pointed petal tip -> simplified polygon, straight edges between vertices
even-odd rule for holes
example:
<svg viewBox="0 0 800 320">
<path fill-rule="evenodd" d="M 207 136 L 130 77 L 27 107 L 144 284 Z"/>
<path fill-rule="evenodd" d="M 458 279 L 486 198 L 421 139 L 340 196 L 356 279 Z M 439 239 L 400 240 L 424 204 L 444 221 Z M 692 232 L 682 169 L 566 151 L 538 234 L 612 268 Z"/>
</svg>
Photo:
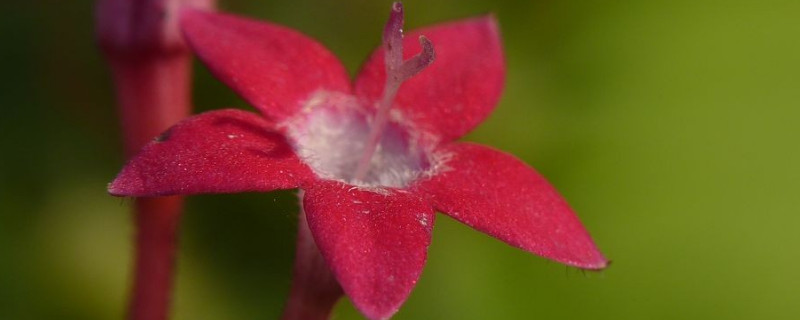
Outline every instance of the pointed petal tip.
<svg viewBox="0 0 800 320">
<path fill-rule="evenodd" d="M 108 183 L 107 186 L 107 191 L 110 195 L 119 197 L 120 196 L 124 196 L 118 191 L 120 191 L 114 184 L 113 180 L 112 182 Z"/>
<path fill-rule="evenodd" d="M 513 246 L 517 247 L 525 251 L 565 265 L 567 266 L 590 271 L 601 271 L 605 269 L 611 264 L 611 260 L 605 258 L 598 248 L 594 247 L 593 243 L 589 244 L 594 248 L 587 249 L 577 249 L 573 251 L 562 252 L 558 253 L 549 251 L 542 251 L 522 244 L 514 243 L 508 243 Z"/>
<path fill-rule="evenodd" d="M 603 264 L 598 264 L 595 268 L 589 269 L 592 270 L 599 271 L 607 268 L 612 264 L 612 260 L 606 259 L 601 263 Z"/>
<path fill-rule="evenodd" d="M 483 15 L 472 18 L 471 21 L 475 26 L 486 31 L 490 40 L 489 41 L 496 43 L 496 46 L 502 51 L 502 41 L 500 24 L 496 14 L 492 12 L 490 12 Z M 504 59 L 502 53 L 499 58 Z"/>
<path fill-rule="evenodd" d="M 118 197 L 134 197 L 143 196 L 143 183 L 141 179 L 135 178 L 138 175 L 133 175 L 129 173 L 130 168 L 124 168 L 115 179 L 107 185 L 107 191 L 110 195 Z"/>
<path fill-rule="evenodd" d="M 495 35 L 499 36 L 500 26 L 498 18 L 496 13 L 492 12 L 488 12 L 481 15 L 478 15 L 466 18 L 463 22 L 475 26 L 480 26 L 484 27 L 495 34 Z"/>
<path fill-rule="evenodd" d="M 110 195 L 118 197 L 123 197 L 127 195 L 115 184 L 116 180 L 115 181 L 107 184 L 107 191 Z"/>
<path fill-rule="evenodd" d="M 498 26 L 498 21 L 496 13 L 492 12 L 488 12 L 484 14 L 479 16 L 474 17 L 477 20 L 482 21 L 491 27 L 494 28 Z"/>
<path fill-rule="evenodd" d="M 546 257 L 557 262 L 573 267 L 584 270 L 593 271 L 601 271 L 606 268 L 611 264 L 611 260 L 607 259 L 593 243 L 591 243 L 591 248 L 575 251 L 570 256 L 550 257 Z M 532 253 L 536 254 L 536 253 L 531 251 Z M 529 251 L 525 249 L 524 250 Z"/>
<path fill-rule="evenodd" d="M 610 265 L 612 261 L 605 258 L 601 256 L 598 260 L 589 263 L 585 262 L 575 263 L 574 264 L 570 263 L 569 265 L 585 270 L 594 271 L 601 271 L 605 269 Z"/>
<path fill-rule="evenodd" d="M 477 18 L 477 21 L 484 24 L 487 30 L 488 29 L 492 36 L 496 38 L 496 41 L 501 42 L 501 38 L 500 33 L 501 33 L 499 21 L 495 13 L 488 13 L 484 15 Z"/>
</svg>

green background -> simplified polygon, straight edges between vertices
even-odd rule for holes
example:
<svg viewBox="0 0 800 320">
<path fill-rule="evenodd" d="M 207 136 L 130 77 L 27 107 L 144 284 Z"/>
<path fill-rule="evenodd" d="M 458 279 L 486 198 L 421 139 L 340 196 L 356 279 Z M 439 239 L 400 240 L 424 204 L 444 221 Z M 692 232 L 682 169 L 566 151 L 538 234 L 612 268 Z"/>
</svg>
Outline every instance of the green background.
<svg viewBox="0 0 800 320">
<path fill-rule="evenodd" d="M 508 70 L 506 93 L 493 115 L 467 138 L 514 153 L 541 171 L 568 199 L 613 265 L 602 273 L 584 273 L 514 249 L 440 215 L 423 278 L 395 319 L 795 319 L 800 312 L 800 168 L 800 119 L 800 1 L 553 1 L 419 1 L 406 1 L 408 28 L 489 12 L 497 14 L 503 34 Z M 122 319 L 129 281 L 132 229 L 128 202 L 106 195 L 105 187 L 124 163 L 109 76 L 93 41 L 92 1 L 38 1 L 0 2 L 0 68 L 0 319 Z M 296 221 L 293 193 L 197 196 L 189 199 L 183 224 L 174 310 L 175 319 L 275 319 L 279 314 L 288 291 Z M 390 1 L 220 1 L 224 10 L 281 23 L 313 36 L 339 55 L 351 73 L 378 42 Z M 194 100 L 198 111 L 231 106 L 250 108 L 197 65 Z M 361 318 L 345 299 L 335 310 L 336 319 Z"/>
</svg>

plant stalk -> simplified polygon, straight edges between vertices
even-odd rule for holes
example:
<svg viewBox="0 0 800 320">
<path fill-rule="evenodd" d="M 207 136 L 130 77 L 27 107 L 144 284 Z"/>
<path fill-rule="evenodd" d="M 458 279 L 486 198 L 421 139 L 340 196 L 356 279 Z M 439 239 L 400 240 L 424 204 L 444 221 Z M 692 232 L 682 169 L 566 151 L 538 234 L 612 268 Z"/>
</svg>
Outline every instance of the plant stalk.
<svg viewBox="0 0 800 320">
<path fill-rule="evenodd" d="M 178 11 L 181 6 L 208 8 L 213 7 L 213 0 L 99 0 L 96 9 L 96 35 L 112 74 L 123 135 L 125 157 L 129 159 L 148 142 L 175 123 L 189 115 L 191 110 L 190 94 L 191 86 L 191 54 L 181 38 L 178 26 Z M 179 226 L 183 202 L 181 197 L 161 197 L 157 198 L 136 198 L 134 220 L 136 227 L 133 283 L 128 312 L 128 320 L 164 320 L 169 318 L 169 313 Z"/>
</svg>

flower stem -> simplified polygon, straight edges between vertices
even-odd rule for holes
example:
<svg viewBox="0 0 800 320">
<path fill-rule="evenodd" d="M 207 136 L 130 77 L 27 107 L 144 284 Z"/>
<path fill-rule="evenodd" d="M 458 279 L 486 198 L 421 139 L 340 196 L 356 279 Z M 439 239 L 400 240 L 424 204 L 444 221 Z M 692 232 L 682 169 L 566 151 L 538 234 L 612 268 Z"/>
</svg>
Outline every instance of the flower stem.
<svg viewBox="0 0 800 320">
<path fill-rule="evenodd" d="M 298 218 L 298 231 L 296 247 L 296 252 L 291 291 L 282 317 L 283 320 L 305 320 L 328 319 L 331 312 L 336 303 L 344 293 L 321 255 L 309 229 L 305 213 L 302 207 L 303 194 L 301 190 L 299 196 L 301 209 Z"/>
<path fill-rule="evenodd" d="M 191 81 L 190 56 L 187 52 L 182 54 L 175 53 L 162 57 L 154 57 L 108 58 L 112 73 L 115 86 L 119 113 L 122 126 L 125 153 L 127 159 L 138 153 L 141 148 L 175 123 L 188 116 L 191 110 L 190 103 L 190 87 Z"/>
<path fill-rule="evenodd" d="M 178 9 L 185 5 L 209 8 L 213 5 L 213 0 L 99 0 L 96 9 L 96 31 L 98 40 L 112 73 L 123 134 L 125 156 L 129 158 L 160 133 L 190 114 L 191 56 L 178 31 Z M 128 318 L 132 320 L 162 320 L 168 318 L 178 229 L 182 207 L 182 198 L 178 197 L 136 198 L 135 210 L 136 236 L 135 269 Z"/>
<path fill-rule="evenodd" d="M 177 231 L 179 226 L 182 203 L 182 197 L 162 197 L 158 198 L 140 198 L 136 200 L 135 208 L 136 236 L 135 271 L 134 275 L 133 294 L 130 299 L 128 318 L 132 320 L 162 320 L 168 318 L 171 296 L 172 281 L 177 243 Z"/>
<path fill-rule="evenodd" d="M 190 111 L 189 102 L 190 56 L 186 53 L 166 56 L 126 57 L 121 58 L 108 56 L 116 88 L 119 111 L 122 124 L 125 152 L 127 159 L 135 154 L 141 147 L 170 126 L 188 115 Z M 181 197 L 165 197 L 161 198 L 136 198 L 134 217 L 136 229 L 135 266 L 132 293 L 129 304 L 128 318 L 132 320 L 161 320 L 168 319 L 179 225 L 183 202 Z"/>
<path fill-rule="evenodd" d="M 189 68 L 190 58 L 188 54 L 166 57 L 132 58 L 109 58 L 117 94 L 118 106 L 122 124 L 125 154 L 128 159 L 154 137 L 189 114 Z M 159 320 L 168 319 L 178 229 L 182 207 L 182 197 L 166 197 L 162 198 L 136 198 L 134 218 L 136 230 L 135 266 L 132 295 L 130 299 L 128 318 L 132 320 Z"/>
</svg>

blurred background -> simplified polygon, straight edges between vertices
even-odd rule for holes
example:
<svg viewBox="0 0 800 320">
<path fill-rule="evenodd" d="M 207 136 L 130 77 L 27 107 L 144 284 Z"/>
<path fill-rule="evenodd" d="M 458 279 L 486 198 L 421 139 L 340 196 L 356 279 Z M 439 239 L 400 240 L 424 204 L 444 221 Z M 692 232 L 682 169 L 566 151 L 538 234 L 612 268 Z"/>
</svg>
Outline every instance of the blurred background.
<svg viewBox="0 0 800 320">
<path fill-rule="evenodd" d="M 800 312 L 800 167 L 800 19 L 800 2 L 795 0 L 587 1 L 408 0 L 406 4 L 408 28 L 490 12 L 496 13 L 504 35 L 508 72 L 506 91 L 495 113 L 465 140 L 478 141 L 514 153 L 544 173 L 572 204 L 604 253 L 615 263 L 602 273 L 583 273 L 512 248 L 439 215 L 427 266 L 419 283 L 395 319 L 795 319 Z M 60 1 L 1 1 L 0 98 L 0 319 L 122 319 L 130 280 L 132 226 L 128 201 L 106 195 L 105 187 L 122 166 L 121 143 L 109 76 L 93 40 L 92 0 Z M 189 198 L 183 223 L 173 319 L 276 319 L 289 289 L 297 209 L 292 191 L 280 193 L 198 196 Z M 220 0 L 220 9 L 288 25 L 325 43 L 353 73 L 378 41 L 391 1 L 266 1 Z M 251 109 L 197 64 L 194 100 L 197 112 L 230 106 Z M 336 307 L 335 319 L 361 319 L 345 299 Z"/>
</svg>

